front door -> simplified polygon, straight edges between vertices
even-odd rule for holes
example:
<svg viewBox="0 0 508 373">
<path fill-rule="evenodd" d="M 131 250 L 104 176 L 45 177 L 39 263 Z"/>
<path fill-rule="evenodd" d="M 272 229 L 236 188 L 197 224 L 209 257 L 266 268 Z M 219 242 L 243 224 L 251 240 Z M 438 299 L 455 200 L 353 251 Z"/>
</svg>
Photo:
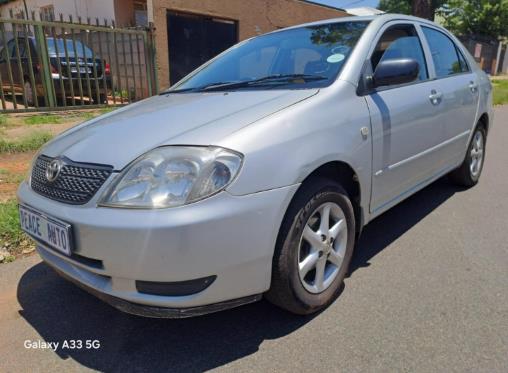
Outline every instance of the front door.
<svg viewBox="0 0 508 373">
<path fill-rule="evenodd" d="M 171 86 L 186 75 L 201 65 L 238 42 L 237 22 L 233 21 L 203 16 L 178 13 L 168 12 L 167 17 L 168 45 L 170 76 Z"/>
<path fill-rule="evenodd" d="M 396 24 L 387 27 L 382 33 L 370 58 L 373 72 L 381 60 L 404 58 L 414 59 L 419 63 L 420 71 L 417 80 L 402 86 L 380 87 L 366 97 L 371 116 L 373 147 L 373 164 L 371 212 L 376 215 L 387 209 L 412 192 L 416 188 L 427 180 L 442 167 L 440 144 L 444 138 L 444 119 L 446 114 L 439 102 L 432 99 L 433 83 L 430 79 L 424 52 L 419 34 L 413 24 Z"/>
</svg>

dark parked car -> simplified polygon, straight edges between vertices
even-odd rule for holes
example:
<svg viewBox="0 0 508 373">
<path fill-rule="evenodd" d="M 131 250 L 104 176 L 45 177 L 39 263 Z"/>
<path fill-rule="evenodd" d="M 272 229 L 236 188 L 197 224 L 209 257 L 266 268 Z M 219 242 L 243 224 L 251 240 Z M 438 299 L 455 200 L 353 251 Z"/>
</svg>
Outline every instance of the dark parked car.
<svg viewBox="0 0 508 373">
<path fill-rule="evenodd" d="M 106 87 L 110 89 L 111 83 L 109 64 L 96 56 L 94 62 L 92 50 L 81 42 L 58 38 L 47 37 L 46 41 L 53 85 L 57 99 L 63 100 L 68 97 L 74 96 L 80 98 L 82 92 L 83 97 L 88 97 L 92 103 L 104 103 L 106 99 L 104 88 L 103 74 L 106 74 Z M 0 72 L 4 92 L 9 95 L 12 91 L 7 57 L 10 61 L 14 91 L 18 94 L 23 94 L 26 98 L 29 106 L 33 106 L 36 99 L 40 100 L 44 95 L 42 61 L 36 39 L 32 37 L 17 37 L 20 60 L 21 72 L 19 67 L 15 39 L 11 38 L 0 52 Z M 31 66 L 26 48 L 27 42 L 30 47 Z M 34 75 L 35 87 L 30 77 L 30 68 Z M 94 74 L 94 63 L 97 75 L 97 82 Z M 61 77 L 59 73 L 58 60 L 60 61 Z M 97 84 L 99 88 L 99 96 L 96 89 Z M 90 82 L 90 93 L 88 87 L 88 82 Z M 63 90 L 60 80 L 62 78 Z"/>
</svg>

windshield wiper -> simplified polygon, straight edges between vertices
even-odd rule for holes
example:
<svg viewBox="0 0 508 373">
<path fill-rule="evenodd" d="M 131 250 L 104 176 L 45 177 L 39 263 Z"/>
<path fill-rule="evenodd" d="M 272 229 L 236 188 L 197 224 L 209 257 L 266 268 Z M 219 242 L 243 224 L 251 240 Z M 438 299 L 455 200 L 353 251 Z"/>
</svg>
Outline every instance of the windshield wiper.
<svg viewBox="0 0 508 373">
<path fill-rule="evenodd" d="M 274 83 L 280 84 L 297 83 L 293 81 L 302 80 L 305 82 L 310 81 L 316 81 L 329 79 L 327 77 L 319 75 L 305 74 L 275 74 L 255 79 L 243 81 L 217 82 L 213 82 L 199 87 L 169 90 L 163 92 L 160 94 L 165 94 L 189 92 L 212 91 L 218 91 L 226 89 L 234 89 L 266 84 L 267 85 Z"/>
<path fill-rule="evenodd" d="M 206 86 L 196 89 L 199 91 L 211 91 L 235 88 L 241 88 L 259 85 L 269 84 L 274 83 L 278 83 L 283 84 L 290 83 L 296 80 L 303 80 L 304 82 L 311 81 L 324 80 L 328 79 L 327 77 L 318 75 L 304 74 L 275 74 L 251 80 L 235 82 L 215 83 L 209 84 Z"/>
<path fill-rule="evenodd" d="M 192 92 L 199 91 L 206 89 L 210 88 L 209 87 L 226 85 L 239 83 L 239 81 L 231 82 L 233 81 L 229 81 L 227 82 L 215 82 L 207 84 L 203 86 L 187 88 L 177 89 L 169 89 L 160 93 L 160 95 L 162 95 L 176 93 Z"/>
</svg>

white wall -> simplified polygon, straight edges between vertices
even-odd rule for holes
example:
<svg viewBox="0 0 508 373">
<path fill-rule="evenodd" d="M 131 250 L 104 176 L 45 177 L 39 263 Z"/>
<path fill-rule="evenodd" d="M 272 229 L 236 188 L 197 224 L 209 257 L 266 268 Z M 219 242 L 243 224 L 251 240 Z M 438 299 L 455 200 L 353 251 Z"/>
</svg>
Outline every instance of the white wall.
<svg viewBox="0 0 508 373">
<path fill-rule="evenodd" d="M 114 6 L 114 0 L 25 0 L 30 14 L 35 10 L 37 19 L 41 7 L 49 5 L 53 5 L 56 19 L 58 19 L 61 12 L 63 14 L 65 19 L 68 20 L 68 16 L 72 15 L 75 20 L 80 15 L 85 23 L 88 16 L 91 18 L 93 24 L 97 16 L 102 24 L 105 18 L 108 22 L 115 19 Z M 23 0 L 17 0 L 0 6 L 0 16 L 3 18 L 9 18 L 9 9 L 13 9 L 15 14 L 24 9 Z"/>
</svg>

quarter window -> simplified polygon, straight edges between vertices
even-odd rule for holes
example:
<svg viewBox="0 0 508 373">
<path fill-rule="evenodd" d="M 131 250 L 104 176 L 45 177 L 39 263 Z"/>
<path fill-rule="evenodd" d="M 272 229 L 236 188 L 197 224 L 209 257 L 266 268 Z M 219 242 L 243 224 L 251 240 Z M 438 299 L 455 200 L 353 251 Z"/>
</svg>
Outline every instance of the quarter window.
<svg viewBox="0 0 508 373">
<path fill-rule="evenodd" d="M 460 73 L 469 71 L 466 61 L 452 40 L 442 32 L 426 27 L 422 27 L 423 31 L 428 42 L 435 68 L 437 78 L 444 77 Z"/>
</svg>

